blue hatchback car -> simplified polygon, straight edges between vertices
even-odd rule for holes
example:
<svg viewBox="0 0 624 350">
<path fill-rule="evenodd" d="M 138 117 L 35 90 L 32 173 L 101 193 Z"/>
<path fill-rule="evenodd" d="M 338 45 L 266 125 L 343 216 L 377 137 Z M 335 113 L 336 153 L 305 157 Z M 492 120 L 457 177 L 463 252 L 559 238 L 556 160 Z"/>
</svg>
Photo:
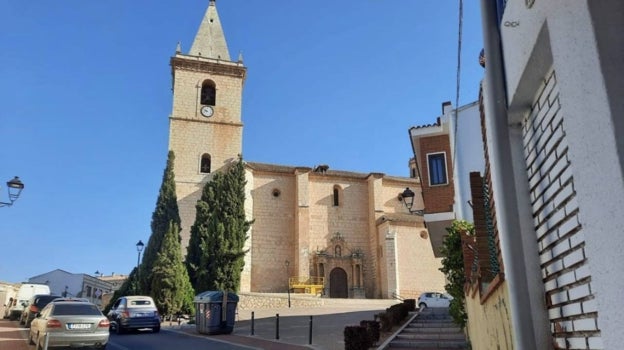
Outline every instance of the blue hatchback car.
<svg viewBox="0 0 624 350">
<path fill-rule="evenodd" d="M 110 322 L 110 328 L 118 334 L 122 334 L 130 330 L 136 330 L 150 328 L 155 333 L 160 332 L 161 322 L 161 318 L 153 300 L 150 296 L 123 296 L 116 300 L 112 307 L 107 315 Z"/>
</svg>

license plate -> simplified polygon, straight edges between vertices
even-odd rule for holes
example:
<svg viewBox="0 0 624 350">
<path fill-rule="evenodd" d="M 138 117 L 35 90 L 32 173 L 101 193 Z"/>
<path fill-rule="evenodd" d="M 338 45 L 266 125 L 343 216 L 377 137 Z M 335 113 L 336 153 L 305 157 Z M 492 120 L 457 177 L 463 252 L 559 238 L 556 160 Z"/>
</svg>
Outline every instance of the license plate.
<svg viewBox="0 0 624 350">
<path fill-rule="evenodd" d="M 89 329 L 91 328 L 91 324 L 75 323 L 71 324 L 68 324 L 68 329 L 73 330 L 80 330 Z"/>
</svg>

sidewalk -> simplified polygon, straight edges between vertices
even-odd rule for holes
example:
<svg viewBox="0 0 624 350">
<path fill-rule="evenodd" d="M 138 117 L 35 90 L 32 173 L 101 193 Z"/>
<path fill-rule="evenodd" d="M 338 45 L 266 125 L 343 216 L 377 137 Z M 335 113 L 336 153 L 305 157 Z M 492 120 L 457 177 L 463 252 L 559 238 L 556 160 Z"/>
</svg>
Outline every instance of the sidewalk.
<svg viewBox="0 0 624 350">
<path fill-rule="evenodd" d="M 0 350 L 29 350 L 29 347 L 25 338 L 27 338 L 27 334 L 25 328 L 21 328 L 18 322 L 14 321 L 10 321 L 7 319 L 0 319 L 0 339 L 3 339 L 0 342 Z"/>
<path fill-rule="evenodd" d="M 162 328 L 173 331 L 179 331 L 198 336 L 209 337 L 214 340 L 245 346 L 256 349 L 283 350 L 289 349 L 298 350 L 307 350 L 311 349 L 320 350 L 344 350 L 344 338 L 343 333 L 345 325 L 358 325 L 361 320 L 374 320 L 374 315 L 399 302 L 395 300 L 346 299 L 336 305 L 331 305 L 308 308 L 299 307 L 272 309 L 253 310 L 254 324 L 253 336 L 251 326 L 252 310 L 239 310 L 233 333 L 228 335 L 205 335 L 197 332 L 195 325 L 183 324 L 179 326 L 175 322 L 171 327 L 165 322 Z M 279 313 L 279 339 L 276 339 L 276 317 Z M 312 316 L 312 341 L 310 345 L 310 316 Z"/>
</svg>

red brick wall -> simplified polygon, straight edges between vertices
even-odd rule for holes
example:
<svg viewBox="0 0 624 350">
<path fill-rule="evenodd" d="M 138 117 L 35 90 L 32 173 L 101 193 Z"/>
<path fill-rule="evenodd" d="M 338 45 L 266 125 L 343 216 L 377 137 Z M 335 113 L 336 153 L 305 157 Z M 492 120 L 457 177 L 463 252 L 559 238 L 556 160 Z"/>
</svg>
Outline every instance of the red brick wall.
<svg viewBox="0 0 624 350">
<path fill-rule="evenodd" d="M 452 171 L 452 163 L 450 149 L 449 135 L 437 135 L 439 136 L 424 137 L 420 139 L 420 152 L 419 156 L 422 161 L 422 190 L 426 213 L 432 213 L 449 212 L 453 211 L 454 193 Z M 448 183 L 444 185 L 429 186 L 429 172 L 427 158 L 427 154 L 432 153 L 438 153 L 441 152 L 446 152 L 446 166 Z"/>
</svg>

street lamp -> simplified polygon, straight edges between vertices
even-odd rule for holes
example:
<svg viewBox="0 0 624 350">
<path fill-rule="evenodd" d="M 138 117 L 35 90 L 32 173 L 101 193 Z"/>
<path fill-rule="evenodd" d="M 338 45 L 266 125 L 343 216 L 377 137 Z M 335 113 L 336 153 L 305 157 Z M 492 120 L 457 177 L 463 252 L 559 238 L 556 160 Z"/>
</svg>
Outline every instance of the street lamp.
<svg viewBox="0 0 624 350">
<path fill-rule="evenodd" d="M 289 260 L 285 260 L 284 264 L 286 269 L 287 280 L 287 284 L 288 302 L 288 306 L 290 309 L 291 305 L 290 290 L 289 275 L 288 270 L 289 264 Z"/>
<path fill-rule="evenodd" d="M 144 243 L 140 240 L 139 240 L 136 245 L 137 250 L 138 254 L 137 263 L 137 278 L 136 291 L 137 295 L 139 293 L 140 277 L 140 271 L 139 267 L 140 263 L 140 256 L 142 251 L 144 247 Z"/>
<path fill-rule="evenodd" d="M 415 193 L 408 188 L 410 187 L 408 187 L 401 193 L 400 198 L 403 202 L 405 206 L 411 214 L 414 214 L 419 216 L 423 216 L 424 214 L 424 209 L 418 210 L 412 210 L 412 209 L 414 202 Z"/>
<path fill-rule="evenodd" d="M 11 206 L 19 197 L 24 187 L 24 185 L 20 180 L 18 176 L 15 176 L 14 178 L 6 183 L 7 185 L 9 200 L 11 202 L 0 202 L 0 207 L 5 206 Z"/>
</svg>

